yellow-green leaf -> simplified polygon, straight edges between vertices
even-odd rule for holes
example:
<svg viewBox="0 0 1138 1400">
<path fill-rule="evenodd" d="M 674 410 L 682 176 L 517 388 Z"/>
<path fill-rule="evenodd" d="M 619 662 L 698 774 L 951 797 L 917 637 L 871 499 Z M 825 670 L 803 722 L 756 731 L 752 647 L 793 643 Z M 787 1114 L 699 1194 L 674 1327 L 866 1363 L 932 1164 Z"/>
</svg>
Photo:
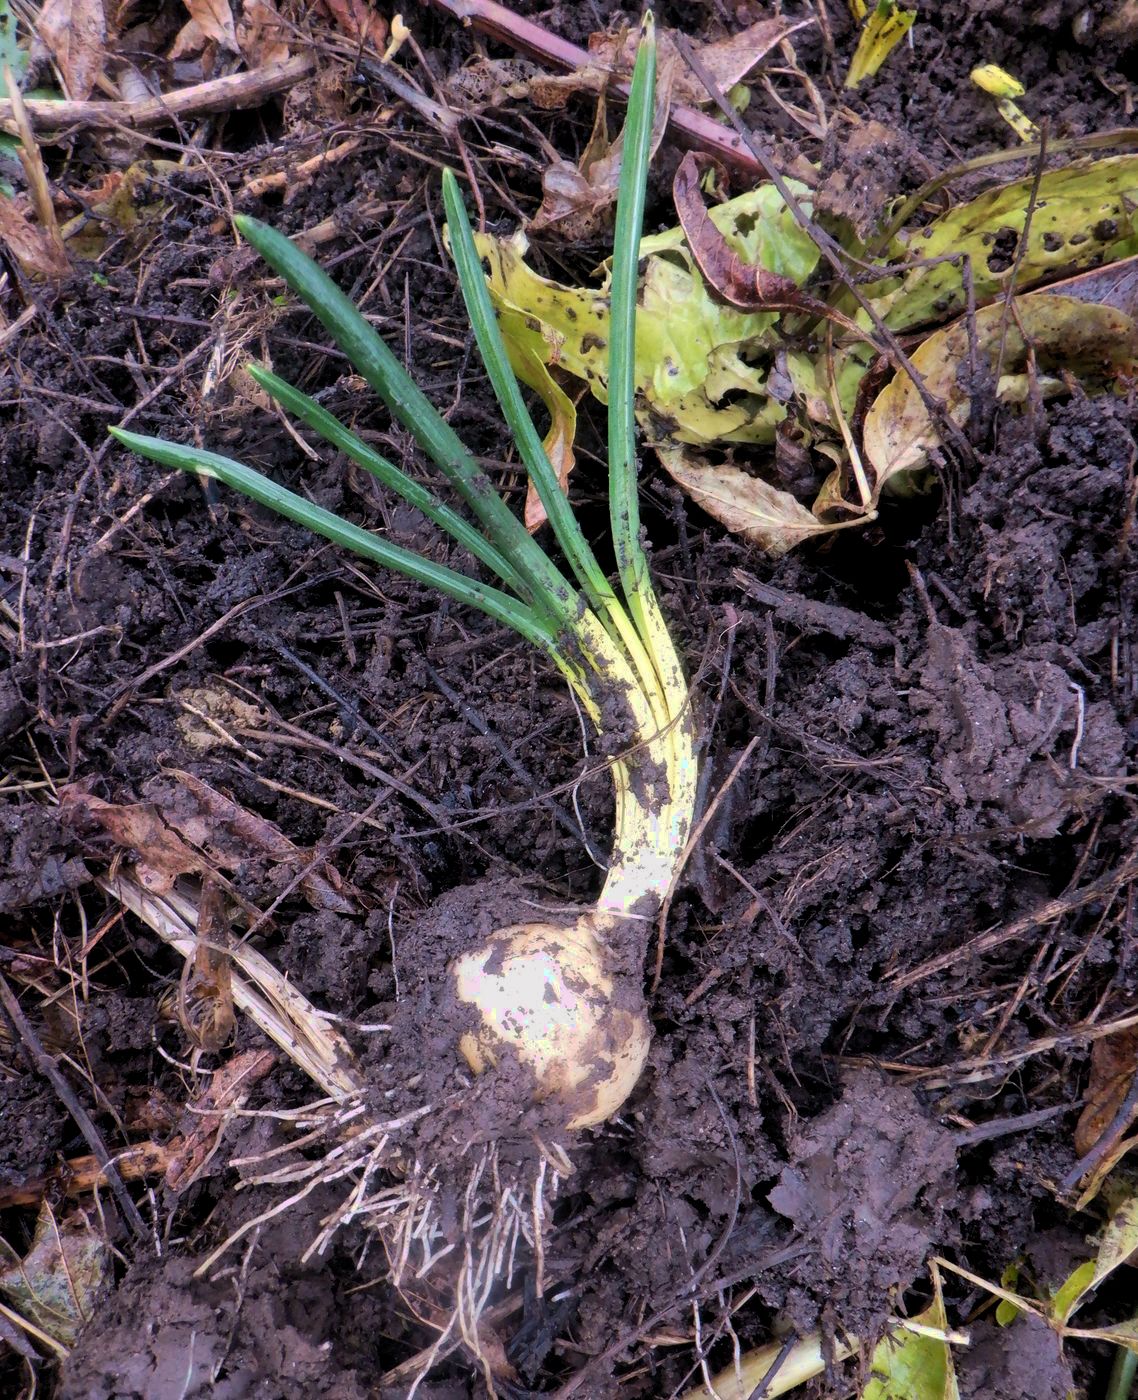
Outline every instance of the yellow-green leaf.
<svg viewBox="0 0 1138 1400">
<path fill-rule="evenodd" d="M 977 361 L 994 372 L 999 364 L 1002 376 L 996 392 L 1007 401 L 1021 399 L 1029 384 L 1021 373 L 1026 367 L 1029 343 L 1039 369 L 1067 370 L 1080 375 L 1115 377 L 1120 370 L 1138 366 L 1138 328 L 1128 315 L 1116 308 L 1043 292 L 1016 299 L 1007 316 L 1002 302 L 980 310 L 975 319 Z M 865 419 L 863 430 L 863 456 L 875 471 L 877 491 L 895 474 L 925 467 L 929 450 L 940 443 L 940 432 L 915 384 L 906 373 L 898 373 L 876 398 Z M 928 393 L 941 402 L 944 412 L 957 424 L 965 423 L 972 412 L 967 369 L 972 348 L 968 322 L 962 320 L 928 337 L 910 357 Z M 1062 381 L 1042 379 L 1041 387 L 1062 388 Z"/>
<path fill-rule="evenodd" d="M 924 1312 L 886 1334 L 875 1348 L 871 1363 L 871 1379 L 862 1393 L 861 1400 L 959 1400 L 953 1360 L 947 1334 L 949 1330 L 938 1270 L 932 1269 L 934 1300 Z"/>
<path fill-rule="evenodd" d="M 1138 1195 L 1133 1195 L 1124 1201 L 1110 1218 L 1101 1234 L 1097 1258 L 1082 1265 L 1061 1285 L 1052 1298 L 1051 1309 L 1054 1317 L 1064 1324 L 1087 1298 L 1109 1275 L 1138 1251 Z M 1110 1330 L 1119 1332 L 1132 1324 L 1121 1324 Z"/>
<path fill-rule="evenodd" d="M 1051 1300 L 1050 1312 L 1059 1322 L 1065 1322 L 1085 1298 L 1087 1293 L 1094 1285 L 1096 1268 L 1095 1261 L 1091 1260 L 1079 1265 L 1055 1292 Z"/>
<path fill-rule="evenodd" d="M 878 0 L 877 6 L 864 24 L 845 83 L 846 88 L 852 88 L 877 73 L 891 52 L 910 30 L 917 16 L 916 10 L 908 11 L 901 9 L 894 0 Z"/>
<path fill-rule="evenodd" d="M 1034 177 L 996 187 L 965 203 L 957 205 L 921 229 L 901 231 L 893 241 L 887 255 L 894 262 L 955 257 L 955 261 L 914 267 L 899 280 L 877 284 L 867 290 L 878 312 L 895 331 L 945 319 L 965 309 L 966 297 L 960 255 L 969 256 L 977 302 L 981 305 L 1005 291 L 1014 269 L 1017 289 L 1138 252 L 1138 155 L 1123 155 L 1044 172 L 1034 204 L 1031 197 Z M 1031 218 L 1022 259 L 1015 263 L 1030 209 Z"/>
<path fill-rule="evenodd" d="M 786 411 L 766 394 L 766 357 L 774 355 L 776 312 L 745 312 L 724 304 L 709 291 L 679 228 L 642 240 L 640 251 L 644 264 L 637 319 L 636 380 L 641 410 L 650 436 L 667 436 L 696 446 L 716 442 L 769 442 Z M 533 368 L 534 361 L 584 379 L 597 399 L 607 399 L 608 347 L 607 279 L 598 289 L 565 286 L 536 274 L 524 260 L 528 242 L 520 232 L 507 240 L 479 235 L 477 244 L 488 270 L 488 284 L 517 373 L 550 402 Z M 817 264 L 818 251 L 769 184 L 717 207 L 709 214 L 735 252 L 746 261 L 803 284 Z"/>
</svg>

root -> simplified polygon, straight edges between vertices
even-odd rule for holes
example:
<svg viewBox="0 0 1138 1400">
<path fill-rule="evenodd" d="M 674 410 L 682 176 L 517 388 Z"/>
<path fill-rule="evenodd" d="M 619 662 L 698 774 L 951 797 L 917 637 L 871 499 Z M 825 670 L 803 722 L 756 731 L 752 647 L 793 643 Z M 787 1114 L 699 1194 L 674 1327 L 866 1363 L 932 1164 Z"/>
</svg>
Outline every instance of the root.
<svg viewBox="0 0 1138 1400">
<path fill-rule="evenodd" d="M 415 1316 L 438 1335 L 420 1359 L 409 1397 L 443 1354 L 461 1344 L 479 1363 L 492 1396 L 504 1362 L 499 1349 L 488 1345 L 484 1317 L 525 1268 L 533 1268 L 537 1295 L 546 1290 L 544 1245 L 561 1185 L 573 1168 L 561 1146 L 534 1138 L 532 1153 L 511 1152 L 508 1163 L 497 1143 L 483 1144 L 472 1154 L 464 1179 L 442 1181 L 437 1171 L 406 1153 L 408 1130 L 437 1110 L 426 1104 L 398 1117 L 368 1122 L 368 1106 L 361 1101 L 345 1105 L 321 1104 L 284 1116 L 306 1131 L 296 1141 L 240 1161 L 244 1167 L 266 1167 L 241 1183 L 293 1188 L 284 1197 L 230 1234 L 196 1271 L 199 1276 L 212 1268 L 223 1254 L 257 1228 L 290 1211 L 319 1188 L 352 1179 L 350 1190 L 324 1219 L 302 1258 L 306 1262 L 327 1250 L 335 1235 L 350 1223 L 362 1222 L 383 1247 L 391 1281 Z M 327 1143 L 325 1152 L 307 1155 Z"/>
</svg>

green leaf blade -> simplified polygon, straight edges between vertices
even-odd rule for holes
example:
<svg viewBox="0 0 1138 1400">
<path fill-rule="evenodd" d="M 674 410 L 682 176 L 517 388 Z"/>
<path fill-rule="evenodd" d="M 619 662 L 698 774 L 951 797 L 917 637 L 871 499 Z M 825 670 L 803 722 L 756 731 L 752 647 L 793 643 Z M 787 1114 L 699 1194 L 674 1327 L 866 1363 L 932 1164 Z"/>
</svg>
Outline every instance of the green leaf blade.
<svg viewBox="0 0 1138 1400">
<path fill-rule="evenodd" d="M 471 554 L 492 570 L 503 583 L 524 598 L 526 591 L 524 580 L 498 550 L 464 519 L 401 469 L 376 452 L 332 414 L 307 395 L 263 366 L 252 364 L 247 367 L 251 378 L 288 411 L 417 509 Z"/>
<path fill-rule="evenodd" d="M 387 541 L 300 496 L 253 469 L 222 455 L 111 427 L 110 434 L 129 449 L 164 466 L 217 479 L 263 506 L 376 564 L 399 573 L 465 605 L 477 609 L 552 655 L 557 650 L 551 630 L 529 607 L 506 594 Z"/>
</svg>

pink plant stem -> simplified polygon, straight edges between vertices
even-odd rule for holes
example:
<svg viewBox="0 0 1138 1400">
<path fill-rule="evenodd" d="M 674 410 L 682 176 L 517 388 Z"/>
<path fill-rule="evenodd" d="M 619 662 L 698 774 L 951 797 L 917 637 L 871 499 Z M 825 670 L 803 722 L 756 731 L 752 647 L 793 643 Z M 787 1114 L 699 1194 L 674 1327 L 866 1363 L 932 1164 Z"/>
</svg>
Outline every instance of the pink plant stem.
<svg viewBox="0 0 1138 1400">
<path fill-rule="evenodd" d="M 585 50 L 563 39 L 493 0 L 429 0 L 435 8 L 528 56 L 552 67 L 567 71 L 597 65 L 594 57 Z M 674 105 L 669 114 L 669 127 L 674 137 L 683 145 L 706 151 L 742 174 L 754 177 L 762 173 L 758 163 L 737 134 L 700 111 L 681 105 Z M 627 98 L 629 81 L 615 78 L 610 91 L 619 99 Z"/>
</svg>

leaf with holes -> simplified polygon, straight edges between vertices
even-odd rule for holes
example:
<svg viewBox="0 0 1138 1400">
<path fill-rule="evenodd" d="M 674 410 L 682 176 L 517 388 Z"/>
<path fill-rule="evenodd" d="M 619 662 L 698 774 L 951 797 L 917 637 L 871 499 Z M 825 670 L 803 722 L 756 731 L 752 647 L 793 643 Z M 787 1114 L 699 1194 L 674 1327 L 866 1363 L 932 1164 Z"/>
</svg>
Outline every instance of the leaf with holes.
<svg viewBox="0 0 1138 1400">
<path fill-rule="evenodd" d="M 953 208 L 923 227 L 899 232 L 885 255 L 891 263 L 954 257 L 931 266 L 914 266 L 899 281 L 883 282 L 866 289 L 879 313 L 895 332 L 945 319 L 966 309 L 966 295 L 961 256 L 969 257 L 977 304 L 982 305 L 1003 293 L 1014 275 L 1017 289 L 1138 253 L 1138 155 L 1124 155 L 1044 172 L 1033 204 L 1034 176 L 1000 186 Z M 1018 256 L 1026 226 L 1026 245 Z"/>
<path fill-rule="evenodd" d="M 642 276 L 637 331 L 635 375 L 642 424 L 652 439 L 700 445 L 718 442 L 770 442 L 786 410 L 766 394 L 767 360 L 774 357 L 776 312 L 743 310 L 724 304 L 708 286 L 680 227 L 641 241 Z M 512 359 L 527 356 L 585 381 L 596 398 L 607 402 L 608 338 L 607 278 L 598 289 L 565 286 L 537 275 L 524 260 L 528 242 L 520 231 L 508 240 L 480 235 L 477 246 L 486 266 L 490 291 Z M 815 268 L 819 254 L 771 186 L 763 186 L 709 211 L 709 219 L 742 260 L 800 284 Z M 518 367 L 527 383 L 541 389 Z"/>
</svg>

